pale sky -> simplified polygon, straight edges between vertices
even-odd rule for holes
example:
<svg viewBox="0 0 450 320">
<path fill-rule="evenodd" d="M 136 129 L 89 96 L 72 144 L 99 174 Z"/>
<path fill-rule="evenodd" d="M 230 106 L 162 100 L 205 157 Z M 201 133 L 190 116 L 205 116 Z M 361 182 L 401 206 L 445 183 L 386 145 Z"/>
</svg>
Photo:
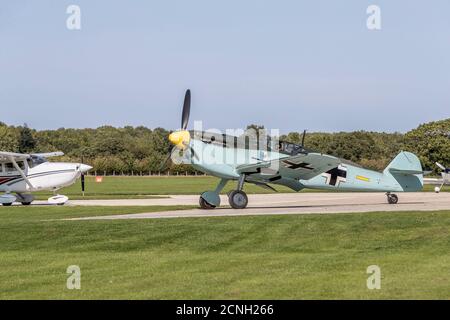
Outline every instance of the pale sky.
<svg viewBox="0 0 450 320">
<path fill-rule="evenodd" d="M 269 128 L 279 128 L 281 132 L 309 130 L 318 131 L 385 130 L 389 132 L 410 130 L 421 123 L 450 117 L 450 0 L 423 1 L 397 0 L 370 1 L 360 0 L 334 1 L 191 0 L 167 1 L 54 0 L 26 1 L 1 0 L 0 5 L 0 121 L 15 125 L 26 123 L 31 127 L 39 129 L 96 127 L 105 124 L 117 126 L 139 125 L 177 129 L 180 125 L 181 109 L 185 88 L 192 89 L 192 105 L 191 120 L 203 120 L 204 128 L 240 128 L 252 123 L 262 124 Z M 71 3 L 81 7 L 81 30 L 68 30 L 66 26 L 66 9 Z M 371 31 L 366 28 L 367 8 L 371 3 L 381 7 L 381 30 Z"/>
</svg>

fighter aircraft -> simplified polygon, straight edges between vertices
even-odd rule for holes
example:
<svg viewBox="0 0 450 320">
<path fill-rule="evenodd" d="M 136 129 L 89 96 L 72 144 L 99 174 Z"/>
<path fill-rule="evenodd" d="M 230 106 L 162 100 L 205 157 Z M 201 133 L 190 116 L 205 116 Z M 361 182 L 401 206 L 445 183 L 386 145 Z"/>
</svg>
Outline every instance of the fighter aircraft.
<svg viewBox="0 0 450 320">
<path fill-rule="evenodd" d="M 441 171 L 442 179 L 442 184 L 438 187 L 435 188 L 435 192 L 438 193 L 441 191 L 442 187 L 446 184 L 450 184 L 450 168 L 446 168 L 446 167 L 437 162 L 436 161 L 436 165 L 443 171 Z"/>
<path fill-rule="evenodd" d="M 173 146 L 166 160 L 180 158 L 189 163 L 198 170 L 221 179 L 214 190 L 206 191 L 200 195 L 199 204 L 202 209 L 211 209 L 220 205 L 220 193 L 229 180 L 237 180 L 236 189 L 228 194 L 229 203 L 232 208 L 239 209 L 246 208 L 249 199 L 243 189 L 244 183 L 250 183 L 274 190 L 269 184 L 282 185 L 295 191 L 299 191 L 305 188 L 335 190 L 386 192 L 388 204 L 396 204 L 399 198 L 392 192 L 410 192 L 422 190 L 423 184 L 423 171 L 420 161 L 417 156 L 409 152 L 400 152 L 386 168 L 382 173 L 366 169 L 342 159 L 310 150 L 304 147 L 304 141 L 301 145 L 278 140 L 268 136 L 265 142 L 252 143 L 244 138 L 205 131 L 187 131 L 190 110 L 191 94 L 187 89 L 185 96 L 182 114 L 181 129 L 171 133 L 168 138 Z"/>
<path fill-rule="evenodd" d="M 89 171 L 92 167 L 88 165 L 80 163 L 52 162 L 48 162 L 47 158 L 51 157 L 62 156 L 63 152 L 25 154 L 0 151 L 0 192 L 5 192 L 0 197 L 0 203 L 5 206 L 11 205 L 16 201 L 29 206 L 35 198 L 30 192 L 42 191 L 44 190 L 56 192 L 60 188 L 73 184 L 77 178 L 81 177 L 81 185 L 83 193 L 84 191 L 84 174 Z M 48 199 L 48 203 L 61 205 L 68 201 L 68 197 L 63 195 L 54 195 Z"/>
</svg>

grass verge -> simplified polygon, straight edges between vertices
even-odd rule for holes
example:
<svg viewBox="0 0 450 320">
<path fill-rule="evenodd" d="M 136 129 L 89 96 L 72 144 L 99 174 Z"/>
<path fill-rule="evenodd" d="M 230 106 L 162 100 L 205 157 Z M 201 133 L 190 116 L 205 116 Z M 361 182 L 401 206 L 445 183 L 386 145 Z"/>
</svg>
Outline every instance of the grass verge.
<svg viewBox="0 0 450 320">
<path fill-rule="evenodd" d="M 450 299 L 450 211 L 430 212 L 402 212 L 350 214 L 265 216 L 163 219 L 100 221 L 59 221 L 51 219 L 112 214 L 156 211 L 175 208 L 133 207 L 18 207 L 0 211 L 0 299 L 7 299 L 195 299 L 365 299 Z M 381 268 L 382 277 L 381 290 L 367 290 L 367 266 L 376 264 Z M 67 270 L 68 265 L 78 265 L 81 269 L 81 290 L 66 290 Z"/>
</svg>

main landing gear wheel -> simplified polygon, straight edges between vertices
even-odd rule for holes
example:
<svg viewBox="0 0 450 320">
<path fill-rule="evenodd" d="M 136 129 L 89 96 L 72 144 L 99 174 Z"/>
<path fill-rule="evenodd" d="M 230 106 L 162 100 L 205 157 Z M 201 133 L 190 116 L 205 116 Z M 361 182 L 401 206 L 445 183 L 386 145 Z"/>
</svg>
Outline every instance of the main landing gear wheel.
<svg viewBox="0 0 450 320">
<path fill-rule="evenodd" d="M 21 202 L 22 205 L 27 206 L 31 204 L 31 202 Z"/>
<path fill-rule="evenodd" d="M 3 206 L 10 206 L 13 204 L 11 203 L 2 203 Z"/>
<path fill-rule="evenodd" d="M 232 208 L 237 209 L 245 209 L 248 203 L 248 198 L 245 192 L 238 190 L 234 190 L 228 194 L 229 203 Z"/>
<path fill-rule="evenodd" d="M 199 200 L 199 204 L 202 209 L 214 209 L 215 207 L 215 206 L 210 204 L 204 199 L 200 196 Z"/>
<path fill-rule="evenodd" d="M 394 194 L 388 194 L 387 197 L 388 203 L 391 204 L 397 204 L 398 202 L 398 196 Z"/>
</svg>

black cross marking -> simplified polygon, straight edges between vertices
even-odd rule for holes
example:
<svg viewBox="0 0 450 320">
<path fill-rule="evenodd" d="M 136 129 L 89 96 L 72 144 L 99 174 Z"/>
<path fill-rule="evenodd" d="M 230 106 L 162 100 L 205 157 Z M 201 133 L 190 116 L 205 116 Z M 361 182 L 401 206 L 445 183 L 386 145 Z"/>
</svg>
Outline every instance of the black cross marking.
<svg viewBox="0 0 450 320">
<path fill-rule="evenodd" d="M 286 160 L 285 159 L 284 163 L 288 165 L 287 168 L 292 169 L 298 169 L 300 168 L 309 170 L 313 170 L 315 168 L 310 167 L 310 164 L 308 163 L 303 162 L 301 163 L 294 163 L 290 161 Z"/>
<path fill-rule="evenodd" d="M 340 169 L 337 167 L 326 172 L 326 173 L 331 175 L 330 176 L 329 184 L 335 186 L 337 181 L 337 179 L 338 177 L 345 178 L 347 177 L 347 171 L 345 170 Z"/>
</svg>

